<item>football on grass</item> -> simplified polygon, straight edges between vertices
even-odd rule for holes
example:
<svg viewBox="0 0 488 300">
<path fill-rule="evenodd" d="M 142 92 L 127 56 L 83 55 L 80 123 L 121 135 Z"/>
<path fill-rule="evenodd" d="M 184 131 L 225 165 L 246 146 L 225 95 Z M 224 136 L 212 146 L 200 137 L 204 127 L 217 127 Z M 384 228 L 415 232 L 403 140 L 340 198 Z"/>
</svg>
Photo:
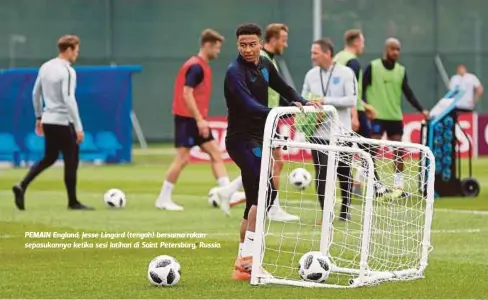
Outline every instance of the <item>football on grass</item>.
<svg viewBox="0 0 488 300">
<path fill-rule="evenodd" d="M 311 183 L 312 179 L 310 172 L 303 168 L 295 168 L 289 175 L 289 182 L 296 188 L 300 190 L 306 189 Z"/>
<path fill-rule="evenodd" d="M 213 207 L 218 208 L 220 204 L 220 200 L 218 195 L 217 192 L 217 188 L 213 188 L 209 191 L 208 198 L 208 203 Z"/>
<path fill-rule="evenodd" d="M 147 276 L 149 281 L 152 285 L 165 287 L 170 286 L 176 285 L 179 281 L 181 277 L 180 265 L 176 259 L 170 256 L 166 255 L 160 255 L 152 260 L 149 264 L 148 268 L 148 272 Z"/>
<path fill-rule="evenodd" d="M 299 261 L 299 274 L 302 279 L 306 281 L 317 282 L 319 283 L 325 281 L 329 277 L 330 271 L 330 264 L 329 259 L 320 252 L 316 251 L 312 251 L 307 253 L 303 255 Z"/>
<path fill-rule="evenodd" d="M 104 197 L 104 201 L 107 206 L 113 208 L 121 208 L 125 207 L 126 203 L 126 197 L 125 195 L 121 190 L 117 189 L 110 189 L 105 193 Z"/>
</svg>

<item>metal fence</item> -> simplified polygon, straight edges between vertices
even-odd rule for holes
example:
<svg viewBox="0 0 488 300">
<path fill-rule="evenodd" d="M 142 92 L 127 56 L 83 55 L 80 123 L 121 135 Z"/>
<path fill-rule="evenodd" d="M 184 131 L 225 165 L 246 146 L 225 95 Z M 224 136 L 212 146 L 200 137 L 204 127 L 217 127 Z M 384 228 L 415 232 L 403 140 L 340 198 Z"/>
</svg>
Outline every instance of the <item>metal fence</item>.
<svg viewBox="0 0 488 300">
<path fill-rule="evenodd" d="M 270 22 L 283 22 L 290 26 L 289 46 L 283 58 L 296 85 L 300 89 L 305 72 L 310 68 L 309 49 L 314 37 L 314 0 L 120 0 L 1 0 L 0 5 L 0 56 L 0 68 L 35 66 L 56 54 L 55 40 L 61 35 L 71 33 L 79 35 L 82 40 L 80 65 L 141 64 L 144 72 L 134 77 L 134 106 L 146 136 L 151 140 L 171 139 L 173 127 L 170 111 L 174 78 L 181 63 L 198 50 L 198 36 L 202 29 L 209 27 L 216 29 L 227 38 L 220 57 L 212 65 L 214 72 L 213 98 L 210 112 L 214 115 L 225 115 L 222 86 L 224 74 L 228 64 L 236 55 L 234 32 L 237 25 L 244 22 L 256 22 L 264 27 Z M 488 19 L 488 1 L 478 0 L 457 1 L 453 0 L 321 0 L 321 34 L 332 38 L 338 48 L 342 47 L 342 39 L 344 31 L 351 28 L 362 28 L 366 37 L 366 53 L 360 58 L 364 64 L 380 55 L 384 40 L 390 36 L 397 36 L 403 43 L 401 62 L 407 67 L 408 76 L 414 91 L 425 106 L 431 107 L 446 91 L 433 58 L 438 55 L 449 75 L 453 75 L 457 63 L 465 63 L 469 69 L 479 77 L 482 83 L 488 84 L 487 66 L 488 41 L 483 33 Z M 488 106 L 482 102 L 479 109 L 487 112 Z M 411 111 L 410 107 L 405 105 L 406 112 Z"/>
</svg>

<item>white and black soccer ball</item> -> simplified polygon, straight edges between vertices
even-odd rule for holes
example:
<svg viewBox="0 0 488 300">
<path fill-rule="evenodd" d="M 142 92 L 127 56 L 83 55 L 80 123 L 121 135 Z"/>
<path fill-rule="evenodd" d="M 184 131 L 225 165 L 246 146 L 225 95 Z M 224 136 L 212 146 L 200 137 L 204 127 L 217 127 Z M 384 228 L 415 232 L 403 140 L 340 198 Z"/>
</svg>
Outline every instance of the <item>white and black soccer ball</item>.
<svg viewBox="0 0 488 300">
<path fill-rule="evenodd" d="M 147 277 L 149 281 L 152 285 L 165 287 L 172 286 L 176 285 L 179 281 L 181 277 L 181 267 L 178 261 L 174 258 L 170 256 L 166 255 L 160 255 L 155 258 L 149 263 Z"/>
<path fill-rule="evenodd" d="M 311 184 L 312 180 L 312 175 L 306 169 L 302 168 L 295 168 L 289 175 L 289 182 L 296 188 L 300 190 L 303 190 L 307 188 Z"/>
<path fill-rule="evenodd" d="M 109 189 L 104 195 L 104 201 L 107 206 L 111 208 L 124 208 L 126 205 L 126 197 L 124 193 L 121 190 L 117 189 Z"/>
<path fill-rule="evenodd" d="M 220 204 L 220 199 L 217 193 L 217 188 L 213 188 L 209 191 L 208 196 L 208 203 L 213 207 L 218 208 Z"/>
<path fill-rule="evenodd" d="M 325 281 L 329 277 L 331 265 L 329 259 L 320 252 L 318 251 L 312 251 L 305 254 L 300 258 L 299 263 L 299 274 L 302 279 L 306 281 L 317 282 L 319 283 Z"/>
</svg>

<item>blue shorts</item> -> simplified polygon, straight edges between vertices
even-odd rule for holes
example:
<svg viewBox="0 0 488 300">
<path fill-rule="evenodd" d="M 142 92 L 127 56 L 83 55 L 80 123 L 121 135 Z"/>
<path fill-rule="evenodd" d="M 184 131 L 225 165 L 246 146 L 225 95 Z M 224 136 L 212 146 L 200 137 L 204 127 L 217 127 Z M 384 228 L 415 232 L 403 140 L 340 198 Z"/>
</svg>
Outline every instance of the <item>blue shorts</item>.
<svg viewBox="0 0 488 300">
<path fill-rule="evenodd" d="M 190 117 L 186 117 L 175 115 L 174 118 L 174 133 L 175 139 L 174 143 L 176 148 L 181 148 L 179 147 L 187 148 L 191 148 L 195 146 L 199 146 L 207 142 L 214 140 L 211 130 L 207 138 L 202 137 L 199 132 L 195 119 Z"/>
<path fill-rule="evenodd" d="M 402 136 L 403 134 L 403 128 L 404 126 L 403 121 L 375 119 L 371 122 L 372 134 L 377 135 L 383 135 L 386 131 L 387 137 L 391 137 L 395 135 L 399 135 Z"/>
<path fill-rule="evenodd" d="M 243 186 L 246 197 L 246 207 L 244 213 L 244 219 L 247 219 L 250 208 L 258 203 L 258 196 L 261 167 L 262 153 L 262 146 L 260 143 L 251 141 L 240 141 L 226 140 L 226 149 L 230 157 L 237 165 L 241 171 Z M 275 190 L 270 176 L 268 191 L 271 190 L 270 196 L 267 196 L 267 208 L 269 208 L 277 194 Z"/>
<path fill-rule="evenodd" d="M 370 122 L 367 117 L 365 111 L 358 111 L 358 117 L 360 125 L 360 127 L 357 133 L 363 137 L 368 138 L 372 137 L 371 136 L 371 127 Z"/>
</svg>

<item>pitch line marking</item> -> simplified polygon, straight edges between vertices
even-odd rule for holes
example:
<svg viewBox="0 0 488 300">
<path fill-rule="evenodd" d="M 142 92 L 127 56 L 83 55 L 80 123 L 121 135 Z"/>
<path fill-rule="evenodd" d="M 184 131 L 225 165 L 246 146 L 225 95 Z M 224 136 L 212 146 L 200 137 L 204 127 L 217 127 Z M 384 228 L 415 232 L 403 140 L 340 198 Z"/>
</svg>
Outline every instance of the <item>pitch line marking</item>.
<svg viewBox="0 0 488 300">
<path fill-rule="evenodd" d="M 434 208 L 434 212 L 441 212 L 457 214 L 466 214 L 475 215 L 488 216 L 488 211 L 480 210 L 464 210 L 456 209 L 438 208 Z M 285 203 L 288 202 L 296 205 L 301 203 L 308 205 L 313 205 L 318 202 L 314 200 L 305 199 L 301 200 L 295 199 L 284 202 L 280 199 L 283 207 L 286 207 Z M 174 196 L 178 197 L 196 199 L 206 199 L 206 195 L 198 196 L 194 195 L 180 194 L 175 194 Z M 44 191 L 32 191 L 35 193 L 39 193 L 53 195 L 61 195 L 65 196 L 66 193 L 63 191 Z M 131 192 L 125 194 L 127 195 L 136 194 L 140 196 L 147 197 L 152 197 L 157 198 L 157 193 L 129 193 Z M 103 193 L 87 192 L 81 192 L 82 194 L 95 197 L 96 196 L 103 197 Z M 12 191 L 10 190 L 0 190 L 0 195 L 6 195 L 13 196 Z"/>
</svg>

